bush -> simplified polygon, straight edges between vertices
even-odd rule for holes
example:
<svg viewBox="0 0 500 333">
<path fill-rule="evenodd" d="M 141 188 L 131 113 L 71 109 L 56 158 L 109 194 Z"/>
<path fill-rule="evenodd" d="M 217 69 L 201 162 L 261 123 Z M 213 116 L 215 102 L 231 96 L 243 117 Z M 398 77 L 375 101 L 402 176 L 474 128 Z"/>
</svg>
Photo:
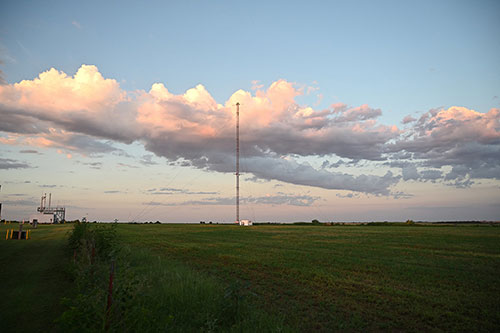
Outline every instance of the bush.
<svg viewBox="0 0 500 333">
<path fill-rule="evenodd" d="M 87 264 L 97 259 L 104 260 L 108 259 L 113 256 L 117 246 L 116 235 L 116 227 L 114 224 L 102 225 L 83 223 L 76 223 L 73 228 L 68 238 L 68 246 L 72 253 L 77 254 L 79 260 L 86 260 Z"/>
</svg>

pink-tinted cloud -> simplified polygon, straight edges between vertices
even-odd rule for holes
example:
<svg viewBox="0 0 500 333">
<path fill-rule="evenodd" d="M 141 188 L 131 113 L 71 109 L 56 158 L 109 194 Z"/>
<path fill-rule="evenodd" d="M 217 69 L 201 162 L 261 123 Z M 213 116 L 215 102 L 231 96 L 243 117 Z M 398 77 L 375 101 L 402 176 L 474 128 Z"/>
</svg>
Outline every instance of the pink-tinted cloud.
<svg viewBox="0 0 500 333">
<path fill-rule="evenodd" d="M 438 180 L 442 174 L 445 181 L 450 181 L 450 185 L 462 187 L 469 186 L 473 183 L 471 178 L 491 178 L 500 179 L 500 110 L 494 108 L 486 113 L 482 113 L 462 107 L 453 106 L 447 109 L 432 110 L 422 115 L 406 133 L 396 143 L 387 145 L 389 152 L 396 153 L 406 152 L 410 154 L 406 160 L 417 160 L 419 166 L 434 168 L 440 168 L 444 166 L 453 166 L 452 171 L 445 175 L 439 170 L 422 171 L 416 174 L 414 167 L 410 168 L 406 166 L 403 176 L 410 179 Z"/>
<path fill-rule="evenodd" d="M 135 130 L 135 111 L 128 101 L 127 93 L 120 88 L 115 79 L 105 79 L 95 66 L 82 65 L 76 74 L 72 77 L 53 68 L 41 74 L 33 80 L 24 80 L 18 83 L 0 86 L 0 105 L 3 118 L 7 119 L 7 123 L 0 126 L 0 130 L 11 132 L 47 132 L 47 127 L 51 125 L 68 131 L 84 133 L 94 136 L 129 142 L 134 140 L 133 135 L 137 136 Z"/>
<path fill-rule="evenodd" d="M 460 107 L 430 111 L 414 121 L 406 116 L 404 123 L 412 123 L 412 127 L 403 132 L 394 125 L 389 126 L 378 123 L 377 118 L 382 114 L 382 110 L 363 105 L 354 108 L 340 102 L 324 110 L 298 104 L 295 99 L 305 90 L 286 80 L 278 80 L 265 89 L 256 82 L 254 86 L 255 93 L 238 90 L 223 103 L 218 103 L 203 85 L 198 85 L 182 94 L 172 94 L 163 83 L 154 83 L 149 91 L 126 92 L 122 89 L 116 80 L 104 78 L 95 66 L 82 65 L 73 77 L 53 68 L 40 74 L 38 78 L 0 87 L 0 132 L 8 133 L 0 138 L 2 143 L 57 148 L 72 157 L 76 151 L 86 154 L 114 151 L 113 142 L 141 142 L 147 150 L 172 161 L 181 160 L 192 166 L 222 172 L 232 172 L 234 167 L 234 131 L 236 102 L 241 104 L 241 150 L 249 172 L 262 179 L 274 179 L 297 184 L 385 195 L 391 193 L 390 188 L 401 179 L 389 172 L 385 176 L 367 175 L 356 176 L 314 168 L 310 165 L 296 162 L 291 156 L 334 156 L 359 161 L 385 161 L 394 158 L 405 160 L 407 169 L 402 173 L 404 179 L 439 179 L 441 172 L 422 170 L 416 173 L 408 165 L 412 163 L 412 158 L 420 160 L 424 167 L 456 166 L 468 163 L 467 173 L 470 177 L 494 174 L 496 159 L 490 156 L 499 149 L 499 109 L 492 109 L 486 114 Z M 468 156 L 483 156 L 487 159 L 473 165 Z M 289 176 L 279 171 L 284 168 L 293 171 Z M 482 154 L 471 152 L 472 144 Z"/>
</svg>

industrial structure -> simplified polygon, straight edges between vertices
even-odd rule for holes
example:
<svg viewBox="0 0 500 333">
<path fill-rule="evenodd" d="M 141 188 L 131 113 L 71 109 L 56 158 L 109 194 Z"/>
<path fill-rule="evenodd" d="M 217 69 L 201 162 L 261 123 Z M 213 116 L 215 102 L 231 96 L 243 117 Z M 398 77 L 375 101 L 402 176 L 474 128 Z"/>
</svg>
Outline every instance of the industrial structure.
<svg viewBox="0 0 500 333">
<path fill-rule="evenodd" d="M 240 220 L 239 211 L 239 174 L 240 176 L 239 169 L 239 160 L 240 154 L 239 141 L 239 108 L 240 104 L 238 101 L 236 104 L 236 174 L 235 172 L 236 178 L 236 219 L 235 223 L 236 223 L 243 226 L 251 226 L 252 222 L 249 220 Z"/>
<path fill-rule="evenodd" d="M 238 101 L 236 104 L 236 158 L 236 209 L 236 219 L 235 223 L 240 223 L 239 212 L 239 151 L 239 108 L 240 104 Z"/>
<path fill-rule="evenodd" d="M 65 207 L 51 207 L 51 193 L 49 193 L 48 207 L 47 204 L 47 197 L 45 193 L 41 198 L 40 207 L 37 208 L 37 213 L 30 216 L 30 223 L 39 224 L 52 224 L 61 223 L 65 221 Z"/>
</svg>

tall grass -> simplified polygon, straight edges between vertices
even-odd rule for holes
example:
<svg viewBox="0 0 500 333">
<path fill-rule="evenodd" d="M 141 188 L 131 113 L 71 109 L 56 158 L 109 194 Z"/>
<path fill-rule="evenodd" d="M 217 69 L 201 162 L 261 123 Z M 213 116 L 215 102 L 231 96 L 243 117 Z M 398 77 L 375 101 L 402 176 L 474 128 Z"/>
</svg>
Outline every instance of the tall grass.
<svg viewBox="0 0 500 333">
<path fill-rule="evenodd" d="M 148 250 L 134 250 L 120 243 L 112 226 L 102 226 L 87 224 L 76 224 L 68 239 L 68 245 L 77 255 L 72 267 L 76 292 L 74 297 L 65 299 L 66 310 L 58 320 L 59 328 L 64 331 L 81 331 L 94 332 L 105 331 L 136 332 L 165 331 L 188 332 L 199 331 L 208 332 L 257 331 L 269 332 L 276 331 L 291 331 L 284 324 L 282 319 L 274 317 L 252 306 L 240 293 L 241 286 L 237 284 L 226 285 L 213 277 L 201 273 L 173 260 L 152 255 Z M 113 289 L 113 301 L 110 310 L 106 312 L 110 265 L 113 260 L 115 264 L 115 277 Z"/>
</svg>

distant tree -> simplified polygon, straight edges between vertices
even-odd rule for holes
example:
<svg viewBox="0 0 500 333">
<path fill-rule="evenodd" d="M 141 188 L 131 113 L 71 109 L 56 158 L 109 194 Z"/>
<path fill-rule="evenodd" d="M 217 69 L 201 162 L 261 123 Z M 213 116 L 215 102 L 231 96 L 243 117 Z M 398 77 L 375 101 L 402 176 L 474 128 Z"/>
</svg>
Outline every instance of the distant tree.
<svg viewBox="0 0 500 333">
<path fill-rule="evenodd" d="M 312 224 L 319 224 L 320 223 L 319 220 L 315 219 L 313 219 L 312 222 Z"/>
<path fill-rule="evenodd" d="M 410 219 L 408 219 L 405 223 L 408 225 L 413 225 L 414 223 L 414 221 Z"/>
</svg>

